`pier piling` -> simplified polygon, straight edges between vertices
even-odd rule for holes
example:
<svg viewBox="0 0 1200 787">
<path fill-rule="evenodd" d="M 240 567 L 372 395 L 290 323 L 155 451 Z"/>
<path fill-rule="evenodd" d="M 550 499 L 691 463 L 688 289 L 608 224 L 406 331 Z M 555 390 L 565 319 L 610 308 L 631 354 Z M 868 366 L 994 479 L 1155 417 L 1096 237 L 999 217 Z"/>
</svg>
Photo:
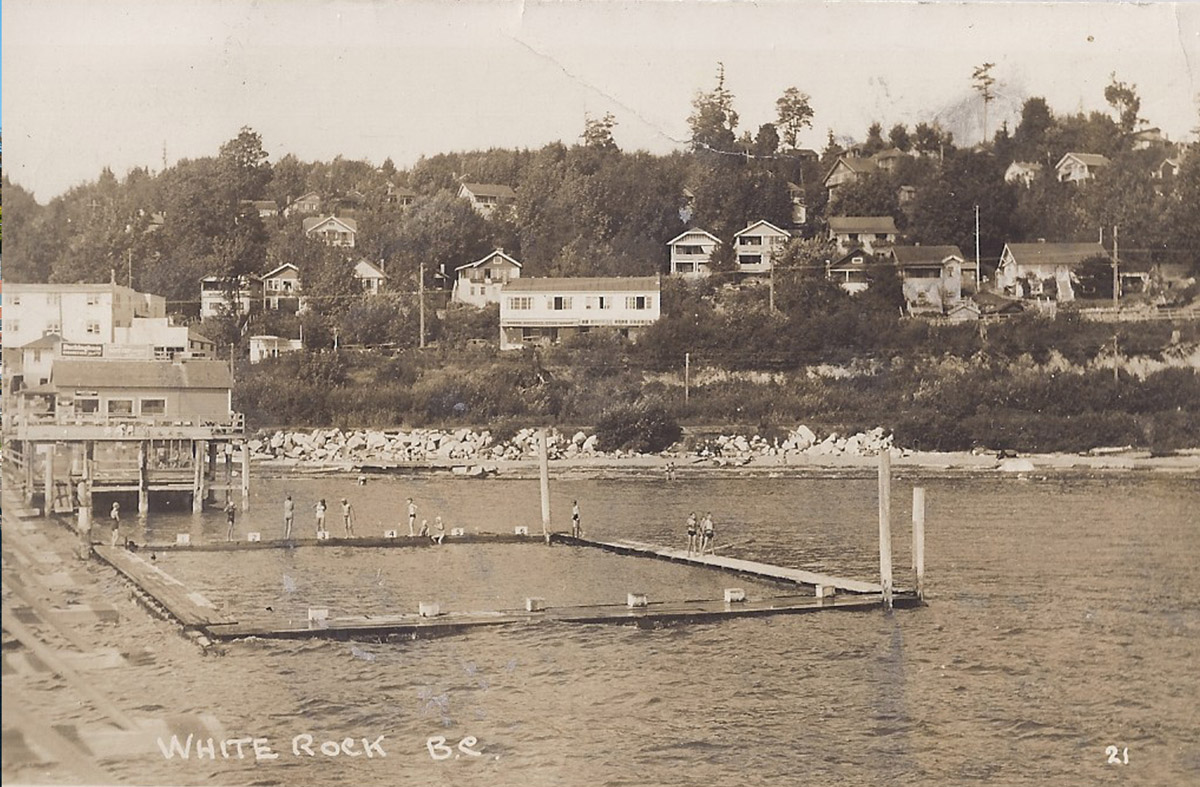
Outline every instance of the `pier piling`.
<svg viewBox="0 0 1200 787">
<path fill-rule="evenodd" d="M 542 528 L 543 537 L 549 542 L 549 532 L 551 515 L 549 491 L 548 450 L 546 431 L 543 427 L 539 432 L 539 457 Z"/>
<path fill-rule="evenodd" d="M 912 568 L 915 574 L 915 586 L 918 598 L 923 599 L 924 551 L 925 505 L 925 496 L 923 487 L 914 487 L 913 494 Z"/>
<path fill-rule="evenodd" d="M 890 521 L 891 475 L 890 452 L 885 448 L 879 452 L 878 488 L 879 506 L 879 540 L 881 581 L 884 604 L 887 609 L 891 609 L 893 605 L 893 590 Z"/>
</svg>

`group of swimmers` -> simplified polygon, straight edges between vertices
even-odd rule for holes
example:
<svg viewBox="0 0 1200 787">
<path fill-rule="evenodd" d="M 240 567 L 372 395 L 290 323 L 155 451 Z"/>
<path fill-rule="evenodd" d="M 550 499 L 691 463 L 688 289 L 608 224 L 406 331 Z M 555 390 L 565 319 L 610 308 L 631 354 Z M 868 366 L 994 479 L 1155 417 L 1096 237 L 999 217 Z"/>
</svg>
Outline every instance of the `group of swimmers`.
<svg viewBox="0 0 1200 787">
<path fill-rule="evenodd" d="M 295 502 L 289 493 L 285 498 L 283 505 L 284 529 L 284 540 L 291 540 L 295 514 Z M 354 526 L 356 519 L 356 514 L 352 505 L 347 498 L 341 498 L 340 502 L 346 538 L 354 537 Z M 325 522 L 328 506 L 325 499 L 321 498 L 313 507 L 315 518 L 316 530 L 318 534 L 326 532 Z M 228 503 L 226 509 L 229 525 L 228 538 L 232 540 L 234 517 L 232 503 Z"/>
<path fill-rule="evenodd" d="M 695 512 L 691 512 L 687 519 L 688 557 L 695 553 L 702 556 L 707 551 L 711 554 L 715 554 L 714 540 L 715 528 L 711 512 L 706 513 L 702 519 L 698 521 Z"/>
</svg>

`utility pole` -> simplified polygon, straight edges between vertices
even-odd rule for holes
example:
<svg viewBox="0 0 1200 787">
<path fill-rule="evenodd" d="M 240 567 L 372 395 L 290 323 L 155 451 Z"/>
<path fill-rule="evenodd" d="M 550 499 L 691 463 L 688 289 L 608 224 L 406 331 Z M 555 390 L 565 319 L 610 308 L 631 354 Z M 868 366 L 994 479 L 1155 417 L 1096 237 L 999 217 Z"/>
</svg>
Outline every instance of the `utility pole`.
<svg viewBox="0 0 1200 787">
<path fill-rule="evenodd" d="M 132 290 L 132 248 L 127 253 L 127 286 Z"/>
<path fill-rule="evenodd" d="M 775 286 L 774 282 L 775 264 L 773 258 L 770 263 L 769 276 L 769 310 L 773 313 L 775 310 Z"/>
<path fill-rule="evenodd" d="M 1114 245 L 1113 254 L 1113 309 L 1118 311 L 1119 307 L 1120 282 L 1119 284 L 1119 238 L 1118 236 L 1119 226 L 1114 224 L 1113 231 L 1113 241 Z"/>
<path fill-rule="evenodd" d="M 976 269 L 975 276 L 976 280 L 975 285 L 978 291 L 980 287 L 981 275 L 980 248 L 980 236 L 979 213 L 979 206 L 975 204 L 975 255 Z"/>
<path fill-rule="evenodd" d="M 419 347 L 423 349 L 425 346 L 425 311 L 424 288 L 424 265 L 422 262 L 419 267 L 419 279 L 418 283 L 419 305 Z"/>
<path fill-rule="evenodd" d="M 685 404 L 689 403 L 690 395 L 690 352 L 685 352 L 685 373 L 684 377 L 685 387 Z"/>
</svg>

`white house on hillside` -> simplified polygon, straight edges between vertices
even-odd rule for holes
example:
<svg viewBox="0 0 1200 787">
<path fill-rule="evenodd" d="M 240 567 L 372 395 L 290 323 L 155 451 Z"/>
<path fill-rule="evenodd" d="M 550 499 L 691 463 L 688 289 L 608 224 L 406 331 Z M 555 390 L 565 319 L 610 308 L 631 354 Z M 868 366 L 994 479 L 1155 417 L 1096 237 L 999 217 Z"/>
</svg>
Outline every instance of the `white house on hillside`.
<svg viewBox="0 0 1200 787">
<path fill-rule="evenodd" d="M 1111 162 L 1105 156 L 1098 154 L 1067 152 L 1058 162 L 1055 166 L 1056 175 L 1059 182 L 1065 182 L 1080 183 L 1095 177 L 1097 170 L 1106 166 Z"/>
<path fill-rule="evenodd" d="M 318 217 L 310 217 L 303 220 L 303 230 L 308 237 L 324 240 L 327 244 L 337 247 L 354 248 L 357 232 L 357 224 L 354 219 L 329 216 L 324 218 Z"/>
<path fill-rule="evenodd" d="M 360 283 L 364 293 L 376 295 L 380 292 L 386 279 L 386 274 L 380 267 L 365 259 L 361 259 L 356 262 L 353 275 Z"/>
<path fill-rule="evenodd" d="M 507 185 L 495 184 L 469 183 L 464 182 L 460 186 L 458 197 L 469 201 L 474 209 L 486 218 L 490 218 L 494 214 L 508 209 L 515 204 L 516 198 L 515 191 Z"/>
<path fill-rule="evenodd" d="M 298 266 L 291 263 L 285 263 L 263 275 L 263 299 L 266 308 L 273 310 L 281 310 L 293 312 L 303 311 L 306 305 L 301 295 L 301 286 Z"/>
<path fill-rule="evenodd" d="M 747 274 L 762 274 L 771 271 L 774 257 L 792 234 L 764 220 L 760 220 L 735 233 L 733 241 L 736 252 L 739 272 Z"/>
<path fill-rule="evenodd" d="M 691 276 L 707 276 L 710 272 L 709 265 L 712 255 L 720 241 L 717 237 L 702 229 L 689 229 L 669 241 L 670 257 L 670 273 L 674 275 Z"/>
<path fill-rule="evenodd" d="M 533 344 L 553 344 L 565 338 L 597 328 L 612 328 L 635 340 L 641 328 L 657 321 L 660 316 L 660 279 L 655 277 L 603 278 L 537 278 L 512 280 L 504 287 L 500 304 L 500 350 L 514 349 Z"/>
<path fill-rule="evenodd" d="M 283 354 L 303 350 L 302 340 L 283 338 L 273 335 L 255 335 L 250 337 L 249 344 L 249 361 L 253 364 L 258 363 L 267 358 L 276 358 Z"/>
<path fill-rule="evenodd" d="M 283 212 L 285 217 L 289 217 L 293 215 L 306 215 L 316 213 L 321 210 L 322 200 L 319 194 L 313 190 L 302 195 L 291 202 L 286 206 Z"/>
<path fill-rule="evenodd" d="M 895 246 L 890 251 L 891 258 L 903 283 L 903 291 L 908 309 L 911 314 L 944 314 L 966 294 L 974 293 L 978 280 L 978 273 L 974 262 L 967 262 L 959 247 L 952 245 L 940 246 Z"/>
<path fill-rule="evenodd" d="M 522 264 L 507 254 L 501 249 L 497 249 L 479 260 L 456 268 L 456 277 L 451 298 L 453 302 L 482 307 L 490 303 L 500 303 L 502 287 L 507 283 L 520 277 Z"/>
<path fill-rule="evenodd" d="M 869 253 L 876 253 L 895 243 L 898 233 L 893 217 L 889 216 L 858 217 L 853 216 L 835 216 L 828 219 L 829 238 L 836 242 L 839 251 L 845 253 L 859 245 Z"/>
<path fill-rule="evenodd" d="M 1004 247 L 996 274 L 996 286 L 1005 294 L 1020 298 L 1050 295 L 1049 286 L 1053 282 L 1055 300 L 1066 302 L 1074 299 L 1073 276 L 1080 264 L 1090 257 L 1109 257 L 1102 244 L 1094 242 L 1082 243 L 1009 243 Z"/>
<path fill-rule="evenodd" d="M 231 294 L 237 305 L 237 310 L 242 314 L 249 314 L 261 298 L 262 282 L 259 277 L 251 275 L 239 277 L 234 292 L 230 292 L 230 283 L 224 278 L 210 275 L 201 279 L 200 306 L 200 315 L 202 319 L 227 314 L 232 308 Z"/>
<path fill-rule="evenodd" d="M 1042 168 L 1042 164 L 1035 162 L 1031 162 L 1013 161 L 1006 170 L 1004 177 L 1006 183 L 1020 183 L 1028 188 L 1040 172 Z"/>
</svg>

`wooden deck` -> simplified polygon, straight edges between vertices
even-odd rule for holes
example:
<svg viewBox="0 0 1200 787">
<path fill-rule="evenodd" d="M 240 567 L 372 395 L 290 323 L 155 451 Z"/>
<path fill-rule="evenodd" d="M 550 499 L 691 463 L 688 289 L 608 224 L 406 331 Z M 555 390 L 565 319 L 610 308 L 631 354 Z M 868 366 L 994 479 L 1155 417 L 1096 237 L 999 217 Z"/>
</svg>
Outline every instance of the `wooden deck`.
<svg viewBox="0 0 1200 787">
<path fill-rule="evenodd" d="M 250 637 L 286 639 L 317 638 L 378 640 L 394 637 L 411 638 L 449 634 L 480 627 L 502 625 L 531 625 L 536 623 L 658 625 L 719 620 L 729 618 L 839 610 L 863 610 L 883 608 L 882 590 L 879 585 L 745 560 L 716 556 L 688 556 L 686 552 L 629 541 L 598 542 L 554 533 L 552 540 L 565 544 L 601 548 L 621 554 L 659 559 L 799 585 L 833 587 L 847 594 L 819 599 L 810 593 L 787 593 L 732 602 L 712 598 L 657 602 L 639 608 L 613 604 L 551 607 L 538 611 L 513 610 L 450 612 L 426 618 L 415 613 L 346 616 L 302 624 L 266 616 L 245 619 L 226 616 L 199 593 L 194 592 L 145 557 L 155 551 L 227 551 L 312 546 L 388 547 L 430 547 L 430 539 L 419 537 L 239 542 L 186 545 L 142 546 L 137 553 L 121 547 L 97 546 L 94 552 L 128 579 L 187 631 L 199 632 L 211 640 L 229 640 Z M 446 539 L 446 544 L 541 543 L 541 536 L 474 534 Z M 897 591 L 893 605 L 900 608 L 918 606 L 922 602 L 911 592 Z"/>
<path fill-rule="evenodd" d="M 720 569 L 740 574 L 814 587 L 818 585 L 832 587 L 844 592 L 859 594 L 882 594 L 882 588 L 879 584 L 844 578 L 758 562 L 709 554 L 702 556 L 688 553 L 684 550 L 657 546 L 629 540 L 597 541 L 571 537 L 565 534 L 555 534 L 551 537 L 557 542 L 574 545 L 595 547 L 624 555 L 657 559 L 697 566 Z"/>
<path fill-rule="evenodd" d="M 167 543 L 157 544 L 136 544 L 134 548 L 139 552 L 220 552 L 307 547 L 398 548 L 424 548 L 438 545 L 430 537 L 401 535 L 395 538 L 373 537 L 353 537 L 349 538 L 333 536 L 331 530 L 331 537 L 323 540 L 312 537 L 262 540 L 254 542 L 245 540 L 198 542 L 186 544 Z M 540 533 L 527 535 L 503 534 L 480 532 L 454 536 L 447 534 L 443 540 L 442 546 L 456 544 L 541 544 L 544 540 Z"/>
</svg>

